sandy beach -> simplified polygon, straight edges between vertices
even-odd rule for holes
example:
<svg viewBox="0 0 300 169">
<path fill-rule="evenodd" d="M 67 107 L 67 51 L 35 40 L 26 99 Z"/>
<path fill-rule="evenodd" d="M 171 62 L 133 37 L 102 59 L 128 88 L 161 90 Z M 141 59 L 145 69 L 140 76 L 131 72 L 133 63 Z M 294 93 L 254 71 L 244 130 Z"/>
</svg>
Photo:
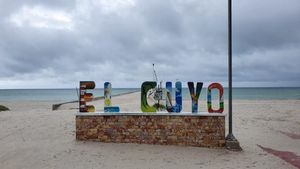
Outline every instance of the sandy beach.
<svg viewBox="0 0 300 169">
<path fill-rule="evenodd" d="M 234 116 L 234 133 L 243 148 L 243 152 L 234 152 L 223 149 L 213 149 L 194 147 L 151 145 L 137 144 L 121 144 L 75 141 L 75 116 L 77 105 L 76 103 L 63 105 L 57 111 L 52 111 L 52 102 L 0 102 L 0 104 L 9 107 L 11 111 L 0 112 L 0 169 L 11 169 L 22 168 L 26 169 L 57 168 L 99 168 L 142 169 L 140 168 L 151 169 L 157 168 L 166 169 L 180 169 L 184 168 L 188 169 L 211 168 L 221 169 L 238 168 L 253 168 L 272 169 L 277 168 L 292 169 L 297 167 L 262 149 L 260 146 L 274 150 L 285 152 L 290 152 L 299 157 L 300 155 L 300 100 L 233 100 Z M 120 105 L 121 111 L 127 112 L 139 110 L 140 102 L 140 93 L 132 93 L 132 94 L 115 97 L 112 100 L 113 105 Z M 91 103 L 100 111 L 103 110 L 103 101 L 99 100 Z M 184 102 L 184 111 L 190 111 L 191 104 L 189 100 Z M 206 104 L 204 100 L 199 103 L 200 111 L 206 111 Z M 227 104 L 225 104 L 225 111 L 227 108 Z"/>
</svg>

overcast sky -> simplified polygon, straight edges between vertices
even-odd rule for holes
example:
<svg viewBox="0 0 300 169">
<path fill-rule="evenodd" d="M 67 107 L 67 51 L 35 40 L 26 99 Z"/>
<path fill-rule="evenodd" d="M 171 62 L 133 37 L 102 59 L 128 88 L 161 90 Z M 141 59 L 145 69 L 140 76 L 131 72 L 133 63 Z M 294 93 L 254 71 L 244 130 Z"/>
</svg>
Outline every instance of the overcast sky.
<svg viewBox="0 0 300 169">
<path fill-rule="evenodd" d="M 94 80 L 97 87 L 103 87 L 104 81 L 111 81 L 114 87 L 139 87 L 143 81 L 152 80 L 152 63 L 156 63 L 156 69 L 159 79 L 165 81 L 174 81 L 178 79 L 184 82 L 189 81 L 203 81 L 206 85 L 210 82 L 220 82 L 227 87 L 227 0 L 213 0 L 42 0 L 0 0 L 0 89 L 11 88 L 52 88 L 77 87 L 80 80 Z M 300 0 L 233 0 L 233 62 L 234 86 L 300 86 Z"/>
</svg>

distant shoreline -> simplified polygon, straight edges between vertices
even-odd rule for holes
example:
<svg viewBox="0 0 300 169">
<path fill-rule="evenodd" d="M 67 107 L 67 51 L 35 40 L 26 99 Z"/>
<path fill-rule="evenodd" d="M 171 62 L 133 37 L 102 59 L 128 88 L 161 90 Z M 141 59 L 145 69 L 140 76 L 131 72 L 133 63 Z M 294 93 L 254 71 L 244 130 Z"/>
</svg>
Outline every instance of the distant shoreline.
<svg viewBox="0 0 300 169">
<path fill-rule="evenodd" d="M 2 88 L 4 89 L 0 89 L 1 90 L 73 90 L 76 88 L 14 88 L 16 89 L 8 88 Z M 259 88 L 264 89 L 276 89 L 289 88 L 293 88 L 295 89 L 300 88 L 300 86 L 298 87 L 233 87 L 233 89 L 261 89 Z M 115 89 L 140 89 L 140 87 L 129 87 L 127 88 L 112 88 Z M 94 88 L 96 89 L 92 89 L 95 90 L 102 90 L 105 88 Z M 188 89 L 188 87 L 183 87 L 183 89 Z M 224 89 L 228 89 L 228 87 L 224 87 L 223 85 Z M 203 89 L 205 89 L 208 87 L 203 87 Z"/>
<path fill-rule="evenodd" d="M 15 102 L 16 101 L 35 101 L 48 102 L 59 103 L 72 102 L 77 101 L 78 97 L 78 90 L 74 89 L 7 89 L 9 90 L 0 89 L 0 101 L 4 102 L 9 101 Z M 233 88 L 233 100 L 300 100 L 300 88 Z M 112 95 L 116 96 L 120 94 L 125 94 L 133 92 L 140 91 L 140 88 L 121 88 L 112 88 Z M 94 94 L 95 99 L 101 99 L 103 96 L 103 89 L 96 89 L 88 91 Z M 189 90 L 186 88 L 182 88 L 182 94 L 183 100 L 190 100 L 190 95 Z M 207 88 L 202 88 L 201 94 L 199 99 L 205 100 L 207 97 Z M 224 99 L 228 99 L 228 89 L 224 87 Z M 217 92 L 213 92 L 213 97 L 217 97 Z M 173 99 L 175 96 L 175 88 L 172 93 Z"/>
</svg>

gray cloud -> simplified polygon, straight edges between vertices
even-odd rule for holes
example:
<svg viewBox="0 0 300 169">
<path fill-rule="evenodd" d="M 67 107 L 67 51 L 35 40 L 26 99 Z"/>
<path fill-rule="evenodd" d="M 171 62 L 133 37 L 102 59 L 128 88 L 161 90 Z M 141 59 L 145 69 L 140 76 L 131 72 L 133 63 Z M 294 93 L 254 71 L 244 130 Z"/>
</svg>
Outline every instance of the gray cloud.
<svg viewBox="0 0 300 169">
<path fill-rule="evenodd" d="M 143 80 L 152 80 L 152 63 L 156 63 L 159 78 L 165 81 L 179 79 L 183 81 L 221 81 L 226 87 L 227 75 L 227 2 L 215 0 L 210 1 L 182 0 L 151 1 L 145 0 L 128 1 L 127 5 L 121 1 L 35 1 L 18 1 L 1 2 L 0 23 L 0 88 L 53 87 L 73 87 L 81 80 L 95 80 L 101 88 L 103 81 L 112 81 L 115 87 L 138 87 Z M 296 0 L 281 1 L 277 0 L 259 1 L 243 1 L 233 3 L 234 43 L 234 84 L 243 86 L 268 85 L 283 86 L 300 86 L 300 18 L 300 2 Z"/>
<path fill-rule="evenodd" d="M 236 52 L 239 53 L 252 52 L 258 50 L 267 50 L 272 49 L 285 48 L 291 46 L 299 47 L 300 41 L 300 28 L 299 30 L 300 22 L 300 3 L 298 0 L 278 1 L 280 0 L 272 1 L 263 1 L 255 0 L 250 3 L 246 1 L 242 1 L 236 5 L 234 25 L 236 33 L 235 32 Z"/>
</svg>

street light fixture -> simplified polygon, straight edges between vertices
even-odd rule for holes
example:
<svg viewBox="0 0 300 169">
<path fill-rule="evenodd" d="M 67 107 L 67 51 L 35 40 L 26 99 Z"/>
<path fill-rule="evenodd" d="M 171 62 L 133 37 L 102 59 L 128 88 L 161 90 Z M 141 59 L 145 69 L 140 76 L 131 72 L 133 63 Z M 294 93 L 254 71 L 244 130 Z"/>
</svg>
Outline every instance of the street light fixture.
<svg viewBox="0 0 300 169">
<path fill-rule="evenodd" d="M 232 0 L 228 0 L 228 104 L 229 126 L 229 132 L 227 136 L 226 135 L 225 147 L 230 150 L 240 151 L 242 150 L 238 141 L 234 136 L 232 130 Z"/>
</svg>

